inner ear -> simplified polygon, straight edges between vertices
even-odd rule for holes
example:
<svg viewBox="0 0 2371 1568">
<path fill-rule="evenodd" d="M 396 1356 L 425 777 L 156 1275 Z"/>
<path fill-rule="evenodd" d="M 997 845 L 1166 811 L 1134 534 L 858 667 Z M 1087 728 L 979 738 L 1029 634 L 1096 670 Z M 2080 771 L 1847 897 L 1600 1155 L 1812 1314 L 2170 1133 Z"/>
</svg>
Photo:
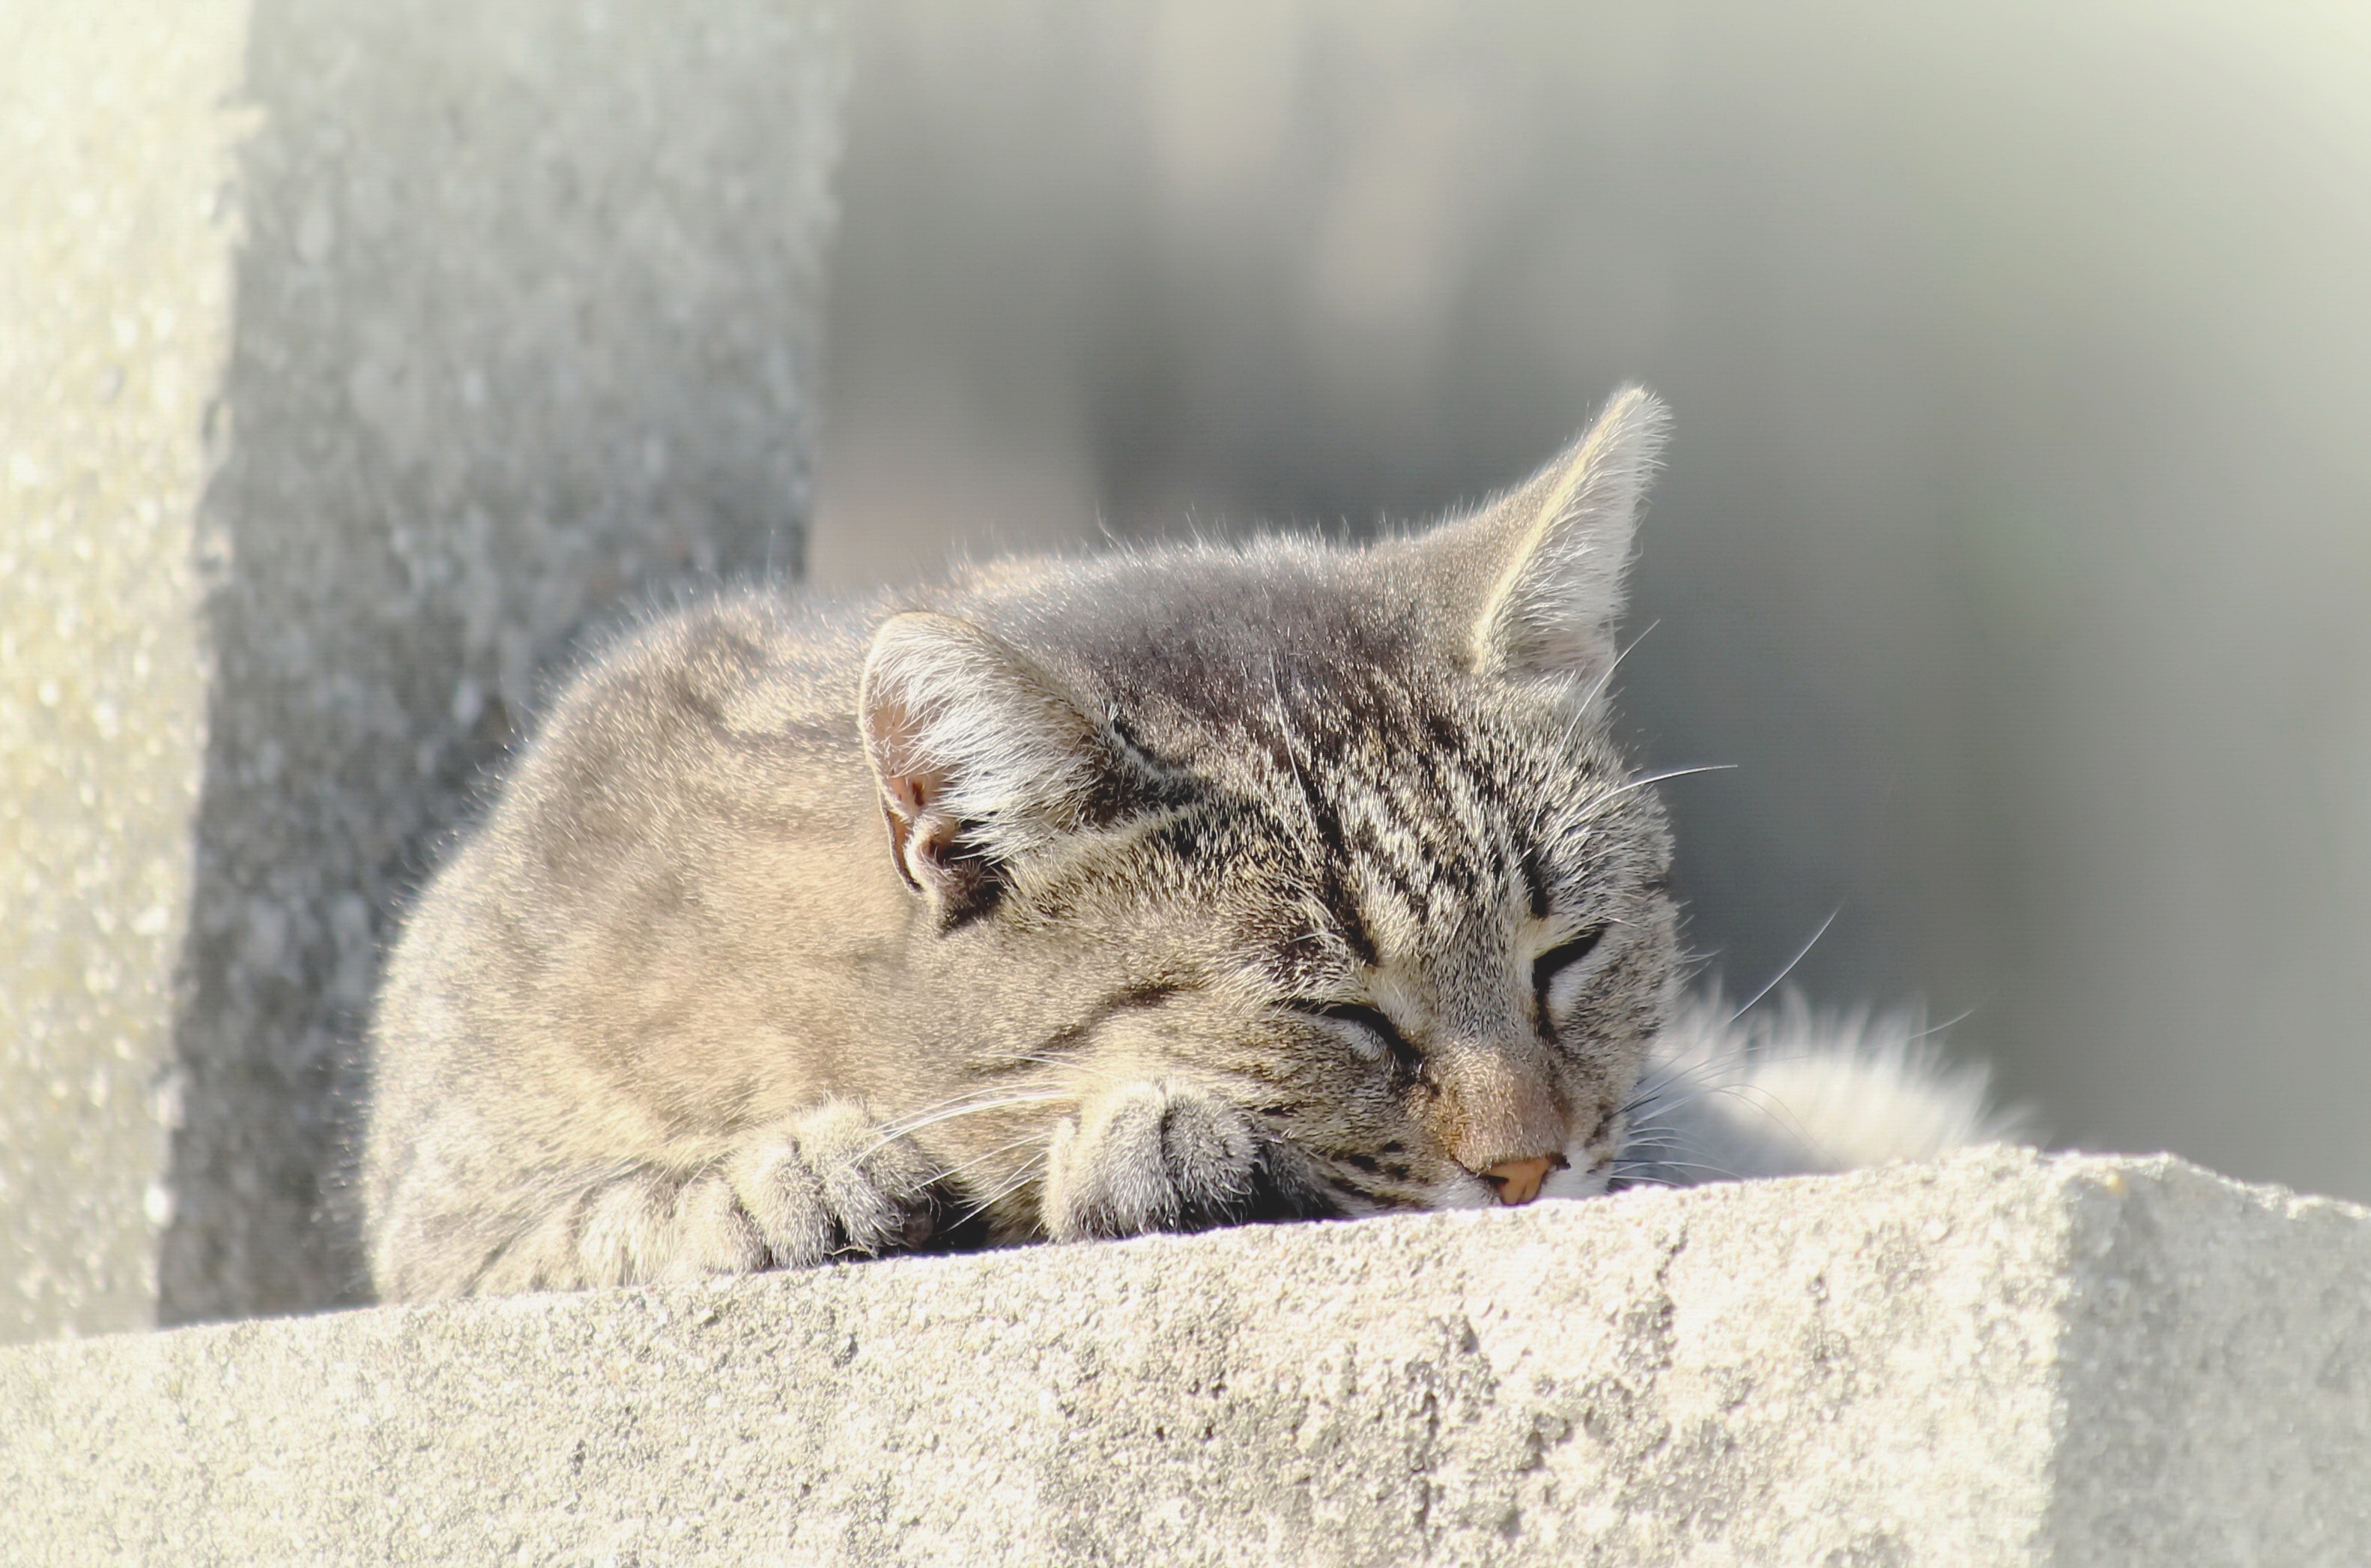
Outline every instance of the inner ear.
<svg viewBox="0 0 2371 1568">
<path fill-rule="evenodd" d="M 894 863 L 902 878 L 916 890 L 945 895 L 955 874 L 954 862 L 962 823 L 946 807 L 949 772 L 920 758 L 911 714 L 902 703 L 885 702 L 867 708 L 863 718 L 868 754 L 873 761 Z"/>
<path fill-rule="evenodd" d="M 923 875 L 945 862 L 956 834 L 956 825 L 950 817 L 931 809 L 943 796 L 944 775 L 937 770 L 892 765 L 875 770 L 895 865 L 904 879 L 918 889 L 924 888 Z M 867 715 L 868 750 L 878 756 L 895 756 L 906 749 L 908 743 L 899 719 L 877 712 Z M 917 860 L 927 863 L 918 871 Z"/>
</svg>

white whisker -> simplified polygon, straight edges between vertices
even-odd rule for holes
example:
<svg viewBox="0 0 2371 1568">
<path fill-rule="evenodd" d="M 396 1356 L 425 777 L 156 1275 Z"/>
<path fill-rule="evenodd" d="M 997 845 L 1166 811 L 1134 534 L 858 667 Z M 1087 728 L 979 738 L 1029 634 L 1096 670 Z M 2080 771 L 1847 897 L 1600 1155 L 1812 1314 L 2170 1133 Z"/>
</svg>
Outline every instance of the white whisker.
<svg viewBox="0 0 2371 1568">
<path fill-rule="evenodd" d="M 1035 1177 L 1047 1159 L 1047 1154 L 1042 1151 L 1023 1163 L 1012 1175 L 992 1191 L 977 1200 L 958 1219 L 957 1224 L 965 1223 L 983 1214 L 990 1207 L 1021 1190 Z"/>
<path fill-rule="evenodd" d="M 891 1142 L 930 1126 L 965 1116 L 1024 1106 L 1059 1102 L 1074 1098 L 1068 1090 L 1046 1091 L 998 1096 L 966 1102 L 952 1102 L 884 1126 L 881 1138 L 862 1153 L 868 1156 Z"/>
<path fill-rule="evenodd" d="M 1613 1180 L 1635 1179 L 1641 1171 L 1659 1169 L 1702 1171 L 1722 1180 L 1746 1179 L 1748 1174 L 1726 1167 L 1685 1160 L 1657 1159 L 1649 1161 L 1615 1161 L 1609 1179 Z"/>
<path fill-rule="evenodd" d="M 1843 907 L 1840 903 L 1828 915 L 1788 962 L 1742 1006 L 1730 1016 L 1729 1023 L 1733 1026 L 1771 993 L 1809 954 L 1839 917 Z"/>
<path fill-rule="evenodd" d="M 1041 1131 L 1012 1141 L 949 1167 L 940 1172 L 940 1180 L 959 1178 L 964 1172 L 1014 1149 L 1024 1147 L 1041 1141 L 1046 1135 Z"/>
<path fill-rule="evenodd" d="M 1593 706 L 1608 687 L 1624 661 L 1660 624 L 1660 618 L 1638 632 L 1626 645 L 1621 648 L 1592 686 L 1580 705 L 1584 712 Z"/>
<path fill-rule="evenodd" d="M 1601 802 L 1634 790 L 1679 778 L 1715 772 L 1738 770 L 1739 764 L 1708 764 L 1670 770 L 1627 780 L 1597 798 Z"/>
</svg>

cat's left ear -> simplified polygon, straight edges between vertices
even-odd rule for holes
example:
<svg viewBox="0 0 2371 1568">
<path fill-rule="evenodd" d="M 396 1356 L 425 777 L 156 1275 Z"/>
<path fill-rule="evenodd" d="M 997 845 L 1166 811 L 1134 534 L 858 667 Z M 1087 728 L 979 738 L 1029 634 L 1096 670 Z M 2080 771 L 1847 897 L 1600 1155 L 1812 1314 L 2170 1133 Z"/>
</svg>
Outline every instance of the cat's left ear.
<svg viewBox="0 0 2371 1568">
<path fill-rule="evenodd" d="M 998 880 L 1011 862 L 1083 825 L 1121 763 L 1111 738 L 1051 673 L 982 627 L 944 615 L 915 612 L 893 616 L 877 629 L 861 679 L 860 715 L 866 752 L 880 792 L 896 866 L 909 884 L 929 897 L 943 920 L 957 922 L 993 900 Z"/>
<path fill-rule="evenodd" d="M 1498 498 L 1467 522 L 1445 531 L 1482 594 L 1470 632 L 1473 660 L 1486 673 L 1567 679 L 1593 691 L 1616 657 L 1615 633 L 1638 515 L 1670 424 L 1668 411 L 1655 396 L 1636 386 L 1617 391 L 1585 434 L 1526 483 Z"/>
</svg>

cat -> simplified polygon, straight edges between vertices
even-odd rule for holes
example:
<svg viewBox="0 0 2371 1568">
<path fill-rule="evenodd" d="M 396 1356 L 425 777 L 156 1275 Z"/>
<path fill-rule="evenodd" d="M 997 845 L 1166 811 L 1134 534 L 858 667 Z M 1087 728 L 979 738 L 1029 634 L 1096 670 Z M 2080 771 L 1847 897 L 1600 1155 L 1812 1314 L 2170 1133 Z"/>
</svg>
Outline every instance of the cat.
<svg viewBox="0 0 2371 1568">
<path fill-rule="evenodd" d="M 1845 1087 L 1837 1126 L 1855 1127 L 1854 1083 L 1898 1090 L 1907 1134 L 1853 1138 L 1764 1104 L 1787 1054 L 1700 1005 L 1680 1009 L 1671 834 L 1651 784 L 1631 776 L 1609 735 L 1607 694 L 1634 529 L 1668 422 L 1660 402 L 1633 387 L 1531 481 L 1428 529 L 1352 547 L 1292 537 L 985 564 L 933 588 L 835 602 L 744 590 L 658 621 L 591 665 L 561 696 L 475 833 L 423 890 L 391 956 L 376 1011 L 362 1191 L 375 1288 L 387 1300 L 644 1282 L 904 1251 L 1587 1196 L 1618 1184 L 1810 1169 L 1975 1142 L 2007 1125 L 1906 1044 L 1830 1047 L 1813 1063 Z"/>
</svg>

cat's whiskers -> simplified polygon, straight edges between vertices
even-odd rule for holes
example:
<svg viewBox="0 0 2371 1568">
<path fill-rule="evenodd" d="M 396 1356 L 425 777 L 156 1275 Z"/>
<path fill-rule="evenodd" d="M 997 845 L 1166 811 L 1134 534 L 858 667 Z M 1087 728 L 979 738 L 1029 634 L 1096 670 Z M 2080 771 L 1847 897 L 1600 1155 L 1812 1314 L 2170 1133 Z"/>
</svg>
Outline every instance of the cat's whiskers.
<svg viewBox="0 0 2371 1568">
<path fill-rule="evenodd" d="M 1595 804 L 1601 804 L 1635 790 L 1678 778 L 1722 771 L 1737 771 L 1739 764 L 1707 764 L 1669 770 L 1629 779 L 1597 796 Z"/>
<path fill-rule="evenodd" d="M 1624 646 L 1620 649 L 1593 684 L 1580 705 L 1584 712 L 1592 707 L 1603 694 L 1625 660 L 1660 624 L 1660 617 L 1643 628 Z"/>
<path fill-rule="evenodd" d="M 1950 1018 L 1939 1023 L 1904 1036 L 1903 1042 L 1910 1043 L 1928 1039 L 1958 1026 L 1974 1016 L 1979 1008 L 1972 1006 Z"/>
<path fill-rule="evenodd" d="M 1616 1160 L 1611 1168 L 1608 1180 L 1620 1180 L 1633 1178 L 1643 1172 L 1658 1169 L 1702 1171 L 1719 1180 L 1739 1180 L 1747 1179 L 1743 1173 L 1719 1166 L 1699 1162 L 1660 1158 L 1647 1161 Z"/>
<path fill-rule="evenodd" d="M 1717 1096 L 1729 1098 L 1779 1119 L 1793 1121 L 1793 1115 L 1784 1099 L 1764 1086 L 1748 1083 L 1709 1083 L 1697 1086 L 1693 1092 L 1681 1097 L 1660 1098 L 1650 1103 L 1653 1109 L 1664 1112 L 1675 1111 Z"/>
<path fill-rule="evenodd" d="M 941 1170 L 938 1179 L 943 1180 L 959 1178 L 966 1171 L 1013 1150 L 1043 1143 L 1046 1135 L 1041 1129 Z"/>
<path fill-rule="evenodd" d="M 864 1150 L 860 1158 L 924 1128 L 966 1116 L 1021 1107 L 1066 1101 L 1076 1098 L 1070 1090 L 1047 1090 L 952 1101 L 883 1126 L 881 1138 Z"/>
<path fill-rule="evenodd" d="M 1787 963 L 1745 1004 L 1735 1011 L 1727 1021 L 1729 1025 L 1735 1025 L 1773 992 L 1810 953 L 1823 937 L 1842 912 L 1843 904 L 1838 904 L 1822 922 L 1819 926 Z"/>
<path fill-rule="evenodd" d="M 1047 1151 L 1041 1150 L 1021 1164 L 1011 1176 L 990 1191 L 978 1199 L 958 1218 L 957 1224 L 967 1223 L 1024 1188 L 1039 1174 L 1047 1160 Z"/>
<path fill-rule="evenodd" d="M 1070 1059 L 1062 1056 L 1034 1052 L 1018 1052 L 1007 1059 L 1012 1063 L 1058 1068 L 1068 1068 L 1073 1064 Z"/>
<path fill-rule="evenodd" d="M 1620 1115 L 1632 1115 L 1643 1110 L 1676 1110 L 1716 1093 L 1741 1098 L 1756 1095 L 1766 1098 L 1768 1109 L 1784 1107 L 1783 1098 L 1766 1086 L 1745 1080 L 1745 1075 L 1768 1066 L 1824 1060 L 1831 1054 L 1812 1046 L 1796 1050 L 1772 1050 L 1765 1045 L 1718 1065 L 1677 1063 L 1651 1086 L 1642 1086 L 1622 1105 Z M 1735 1078 L 1722 1078 L 1721 1074 L 1737 1074 Z"/>
<path fill-rule="evenodd" d="M 1660 619 L 1641 630 L 1628 644 L 1620 649 L 1580 702 L 1573 705 L 1558 746 L 1559 751 L 1567 755 L 1577 749 L 1582 737 L 1596 728 L 1595 707 L 1628 655 L 1660 624 Z M 1531 825 L 1536 834 L 1543 818 L 1555 802 L 1553 796 L 1544 795 L 1533 802 Z"/>
<path fill-rule="evenodd" d="M 1626 1119 L 1645 1114 L 1646 1124 L 1633 1127 L 1623 1141 L 1625 1148 L 1672 1147 L 1682 1141 L 1678 1130 L 1656 1125 L 1656 1119 L 1669 1117 L 1718 1095 L 1748 1106 L 1786 1129 L 1803 1149 L 1823 1159 L 1833 1159 L 1833 1151 L 1805 1125 L 1793 1106 L 1766 1086 L 1741 1080 L 1721 1082 L 1712 1067 L 1676 1063 L 1652 1087 L 1637 1090 L 1617 1113 Z M 1741 1074 L 1795 1060 L 1816 1060 L 1818 1051 L 1764 1051 L 1726 1063 L 1726 1071 Z M 1689 1162 L 1660 1160 L 1653 1162 L 1675 1168 L 1685 1167 Z"/>
<path fill-rule="evenodd" d="M 1713 1091 L 1743 1091 L 1756 1086 L 1741 1081 L 1725 1082 L 1714 1075 L 1714 1068 L 1685 1063 L 1673 1066 L 1651 1086 L 1640 1086 L 1622 1105 L 1618 1114 L 1630 1115 L 1643 1109 L 1678 1108 Z M 1725 1069 L 1741 1074 L 1764 1065 L 1794 1060 L 1798 1053 L 1756 1053 L 1752 1058 L 1728 1063 Z"/>
</svg>

